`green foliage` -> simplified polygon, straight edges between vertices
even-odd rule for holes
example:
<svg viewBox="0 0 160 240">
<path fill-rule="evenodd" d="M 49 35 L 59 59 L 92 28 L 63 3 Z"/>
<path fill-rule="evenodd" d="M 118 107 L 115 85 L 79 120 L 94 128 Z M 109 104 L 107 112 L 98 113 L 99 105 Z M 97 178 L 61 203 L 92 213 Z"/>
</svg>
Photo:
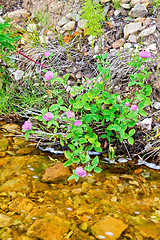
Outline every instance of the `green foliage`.
<svg viewBox="0 0 160 240">
<path fill-rule="evenodd" d="M 116 10 L 120 8 L 122 3 L 122 0 L 112 0 L 112 4 L 111 4 Z"/>
<path fill-rule="evenodd" d="M 93 0 L 84 0 L 84 2 L 82 8 L 82 13 L 81 15 L 82 19 L 86 19 L 87 20 L 86 27 L 87 29 L 88 27 L 89 31 L 88 33 L 93 36 L 97 36 L 102 34 L 103 33 L 101 28 L 101 24 L 105 19 L 105 17 L 103 13 L 103 6 L 95 1 Z"/>
<path fill-rule="evenodd" d="M 160 9 L 160 0 L 152 0 L 153 8 L 154 6 L 157 10 Z"/>
<path fill-rule="evenodd" d="M 109 145 L 109 155 L 111 159 L 115 156 L 114 148 L 112 147 L 111 142 L 117 138 L 118 138 L 121 143 L 125 140 L 130 144 L 134 144 L 134 137 L 135 131 L 134 127 L 141 115 L 146 116 L 144 109 L 146 106 L 150 105 L 150 101 L 149 97 L 152 91 L 151 86 L 145 84 L 144 80 L 146 80 L 151 73 L 147 71 L 147 67 L 141 70 L 139 69 L 146 60 L 139 57 L 137 57 L 130 64 L 139 70 L 135 73 L 130 75 L 131 80 L 128 85 L 131 91 L 129 96 L 125 99 L 121 99 L 120 95 L 109 92 L 108 82 L 110 79 L 110 72 L 108 68 L 107 54 L 97 57 L 99 60 L 97 67 L 100 73 L 97 78 L 101 77 L 101 81 L 94 81 L 91 79 L 88 84 L 88 78 L 85 87 L 84 85 L 72 87 L 70 92 L 72 96 L 69 100 L 69 105 L 65 104 L 61 96 L 59 97 L 57 103 L 51 105 L 49 109 L 43 109 L 41 115 L 36 118 L 48 126 L 46 127 L 53 131 L 52 137 L 55 138 L 59 137 L 61 145 L 67 144 L 69 149 L 70 150 L 65 151 L 65 156 L 67 159 L 64 166 L 69 166 L 73 164 L 81 164 L 85 165 L 84 169 L 88 171 L 94 171 L 98 173 L 102 170 L 98 166 L 99 160 L 97 155 L 92 161 L 89 155 L 89 151 L 103 152 L 102 151 L 100 140 L 102 138 L 108 139 Z M 57 74 L 54 74 L 54 81 L 52 78 L 50 82 L 56 81 L 65 84 L 68 76 L 63 79 L 57 77 Z M 47 122 L 43 119 L 43 115 L 49 112 L 53 113 L 53 118 Z M 73 175 L 68 179 L 73 179 L 78 180 L 78 177 L 73 170 Z M 73 115 L 66 115 L 70 112 Z M 62 122 L 63 127 L 58 123 Z M 81 92 L 85 89 L 85 93 Z"/>
</svg>

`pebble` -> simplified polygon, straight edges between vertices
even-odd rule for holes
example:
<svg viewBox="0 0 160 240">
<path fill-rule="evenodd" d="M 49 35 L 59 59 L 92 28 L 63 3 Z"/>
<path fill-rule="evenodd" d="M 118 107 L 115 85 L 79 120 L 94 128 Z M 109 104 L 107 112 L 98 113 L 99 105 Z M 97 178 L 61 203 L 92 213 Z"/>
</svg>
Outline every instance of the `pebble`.
<svg viewBox="0 0 160 240">
<path fill-rule="evenodd" d="M 148 11 L 144 5 L 137 3 L 134 7 L 134 9 L 133 7 L 129 13 L 129 16 L 137 18 L 135 17 L 146 17 L 148 13 Z"/>
<path fill-rule="evenodd" d="M 78 21 L 78 27 L 81 29 L 85 29 L 86 27 L 86 25 L 88 21 L 86 19 L 82 19 Z"/>
<path fill-rule="evenodd" d="M 125 3 L 120 6 L 123 8 L 129 10 L 131 8 L 130 4 L 125 4 Z"/>
<path fill-rule="evenodd" d="M 121 46 L 125 43 L 125 39 L 123 38 L 122 38 L 118 40 L 114 42 L 113 41 L 112 47 L 116 49 L 117 48 L 123 47 Z"/>
<path fill-rule="evenodd" d="M 131 34 L 128 39 L 129 41 L 129 42 L 133 43 L 137 43 L 137 39 L 136 35 Z"/>
<path fill-rule="evenodd" d="M 75 21 L 71 21 L 69 22 L 63 26 L 63 28 L 65 31 L 69 31 L 74 29 L 76 22 Z"/>
<path fill-rule="evenodd" d="M 124 28 L 124 35 L 125 39 L 128 38 L 129 35 L 132 34 L 136 33 L 141 30 L 142 24 L 141 22 L 136 22 L 138 23 L 131 23 L 127 24 Z"/>
<path fill-rule="evenodd" d="M 142 30 L 140 34 L 139 33 L 139 37 L 143 37 L 148 36 L 154 33 L 156 29 L 156 28 L 155 24 L 154 26 L 149 27 L 146 29 Z"/>
</svg>

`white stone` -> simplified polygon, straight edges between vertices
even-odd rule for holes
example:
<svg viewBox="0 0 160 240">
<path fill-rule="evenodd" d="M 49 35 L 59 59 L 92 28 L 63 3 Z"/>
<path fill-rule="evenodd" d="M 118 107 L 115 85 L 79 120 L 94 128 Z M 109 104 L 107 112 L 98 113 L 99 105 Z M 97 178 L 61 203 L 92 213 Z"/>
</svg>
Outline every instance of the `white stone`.
<svg viewBox="0 0 160 240">
<path fill-rule="evenodd" d="M 136 43 L 137 42 L 137 38 L 136 35 L 130 35 L 128 39 L 130 41 L 128 42 Z"/>
<path fill-rule="evenodd" d="M 7 17 L 13 20 L 14 21 L 22 21 L 22 19 L 25 19 L 30 16 L 30 14 L 27 10 L 23 9 L 21 9 L 7 13 Z"/>
<path fill-rule="evenodd" d="M 17 69 L 14 73 L 15 77 L 15 80 L 18 81 L 19 80 L 23 77 L 24 73 L 23 71 Z"/>
<path fill-rule="evenodd" d="M 142 30 L 140 34 L 139 33 L 139 37 L 143 37 L 148 36 L 154 33 L 156 29 L 156 28 L 155 24 L 154 26 L 152 26 L 146 29 Z"/>
<path fill-rule="evenodd" d="M 66 17 L 62 17 L 58 22 L 58 25 L 61 26 L 62 26 L 68 23 L 68 19 L 67 21 Z"/>
<path fill-rule="evenodd" d="M 97 44 L 94 49 L 95 54 L 98 54 L 100 52 L 100 48 Z"/>
<path fill-rule="evenodd" d="M 117 16 L 122 12 L 120 11 L 122 10 L 118 9 L 114 11 L 114 15 Z"/>
<path fill-rule="evenodd" d="M 151 124 L 152 126 L 152 118 L 145 118 L 144 120 L 140 122 L 140 125 L 142 129 L 152 130 L 150 129 L 152 129 Z"/>
<path fill-rule="evenodd" d="M 76 21 L 75 23 L 75 21 L 71 21 L 69 22 L 63 26 L 63 28 L 65 31 L 69 31 L 74 29 Z"/>
<path fill-rule="evenodd" d="M 150 2 L 148 1 L 150 0 L 148 0 L 131 0 L 131 5 L 135 5 L 139 3 L 141 4 Z"/>
<path fill-rule="evenodd" d="M 86 19 L 82 19 L 78 21 L 78 27 L 81 29 L 85 29 L 86 27 L 86 25 L 88 21 Z"/>
<path fill-rule="evenodd" d="M 2 17 L 0 17 L 0 23 L 4 23 L 4 21 Z"/>
<path fill-rule="evenodd" d="M 28 24 L 27 29 L 28 32 L 36 32 L 37 30 L 37 25 L 35 24 Z"/>
<path fill-rule="evenodd" d="M 154 102 L 153 107 L 158 110 L 160 110 L 160 102 Z"/>
<path fill-rule="evenodd" d="M 66 18 L 70 20 L 79 21 L 80 19 L 80 15 L 79 14 L 69 13 L 66 15 Z"/>
<path fill-rule="evenodd" d="M 130 43 L 125 43 L 124 46 L 125 49 L 130 49 L 132 46 L 132 44 Z"/>
<path fill-rule="evenodd" d="M 90 45 L 94 44 L 95 40 L 95 37 L 91 35 L 88 37 L 88 41 Z"/>
<path fill-rule="evenodd" d="M 149 45 L 147 49 L 151 51 L 156 51 L 157 49 L 156 43 L 152 43 L 154 44 Z"/>
<path fill-rule="evenodd" d="M 48 37 L 43 35 L 42 35 L 38 38 L 40 38 L 41 43 L 48 43 Z"/>
<path fill-rule="evenodd" d="M 130 4 L 125 4 L 125 3 L 121 5 L 121 7 L 128 10 L 128 9 L 132 9 L 131 8 Z"/>
<path fill-rule="evenodd" d="M 136 22 L 138 23 L 131 23 L 127 24 L 124 28 L 124 37 L 126 38 L 131 34 L 137 33 L 137 32 L 141 30 L 142 24 L 141 22 Z"/>
</svg>

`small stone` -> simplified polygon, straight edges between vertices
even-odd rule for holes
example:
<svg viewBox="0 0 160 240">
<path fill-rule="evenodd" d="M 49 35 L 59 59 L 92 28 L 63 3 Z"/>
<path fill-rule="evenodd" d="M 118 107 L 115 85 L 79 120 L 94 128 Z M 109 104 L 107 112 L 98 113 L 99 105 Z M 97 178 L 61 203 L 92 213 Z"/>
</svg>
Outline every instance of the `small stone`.
<svg viewBox="0 0 160 240">
<path fill-rule="evenodd" d="M 142 3 L 140 4 L 146 3 L 150 2 L 148 1 L 150 0 L 131 0 L 131 5 L 135 5 L 139 3 L 139 4 Z"/>
<path fill-rule="evenodd" d="M 11 178 L 13 179 L 9 180 L 1 185 L 0 188 L 0 192 L 4 192 L 3 191 L 7 192 L 11 192 L 11 191 L 15 192 L 19 191 L 17 192 L 28 192 L 30 189 L 28 185 L 28 183 L 24 178 L 20 177 L 14 177 L 16 178 Z"/>
<path fill-rule="evenodd" d="M 148 13 L 148 11 L 144 5 L 138 3 L 138 4 L 135 5 L 134 8 L 133 7 L 129 13 L 129 16 L 137 18 L 135 17 L 146 17 Z"/>
<path fill-rule="evenodd" d="M 131 8 L 130 4 L 122 4 L 121 7 L 128 10 Z"/>
<path fill-rule="evenodd" d="M 134 34 L 130 35 L 128 39 L 129 41 L 129 42 L 133 43 L 137 43 L 137 39 L 136 35 L 132 35 Z"/>
<path fill-rule="evenodd" d="M 48 42 L 48 37 L 44 35 L 42 35 L 38 38 L 40 38 L 41 43 L 43 43 L 47 44 L 49 41 Z"/>
<path fill-rule="evenodd" d="M 5 157 L 5 152 L 0 152 L 0 158 L 1 158 Z"/>
<path fill-rule="evenodd" d="M 133 180 L 133 176 L 126 174 L 124 174 L 119 177 L 126 180 Z"/>
<path fill-rule="evenodd" d="M 42 179 L 42 181 L 47 182 L 53 182 L 61 180 L 65 180 L 70 176 L 70 172 L 68 168 L 63 166 L 65 165 L 62 163 L 56 163 L 54 166 L 47 169 Z"/>
<path fill-rule="evenodd" d="M 124 46 L 125 49 L 130 49 L 132 46 L 132 44 L 130 43 L 125 43 Z"/>
<path fill-rule="evenodd" d="M 114 240 L 119 239 L 123 231 L 127 229 L 128 225 L 127 225 L 122 221 L 118 219 L 111 217 L 107 217 L 102 220 L 101 220 L 95 224 L 91 227 L 91 231 L 97 239 L 110 239 Z M 99 236 L 103 236 L 105 238 L 100 238 Z"/>
<path fill-rule="evenodd" d="M 31 154 L 35 149 L 31 147 L 25 147 L 18 149 L 16 152 L 17 155 L 23 155 L 21 156 Z"/>
<path fill-rule="evenodd" d="M 78 194 L 79 194 L 84 190 L 81 188 L 76 188 L 72 189 L 72 192 L 77 195 Z"/>
<path fill-rule="evenodd" d="M 154 44 L 149 45 L 146 50 L 147 52 L 147 50 L 152 51 L 157 51 L 157 47 L 156 43 L 152 43 Z"/>
<path fill-rule="evenodd" d="M 158 110 L 160 110 L 160 102 L 154 102 L 153 107 Z"/>
<path fill-rule="evenodd" d="M 0 214 L 0 228 L 7 227 L 8 227 L 12 225 L 11 221 L 12 223 L 11 219 L 12 221 L 11 217 L 8 216 L 3 214 Z"/>
<path fill-rule="evenodd" d="M 13 73 L 15 77 L 16 82 L 17 81 L 20 80 L 23 76 L 24 75 L 24 71 L 18 70 L 18 69 Z"/>
<path fill-rule="evenodd" d="M 27 29 L 28 32 L 33 32 L 31 33 L 36 32 L 37 32 L 37 25 L 35 24 L 28 24 Z"/>
<path fill-rule="evenodd" d="M 122 38 L 118 40 L 114 42 L 113 41 L 112 47 L 116 49 L 117 48 L 123 47 L 121 46 L 125 43 L 125 39 L 123 38 Z"/>
<path fill-rule="evenodd" d="M 145 118 L 144 120 L 140 122 L 140 125 L 143 131 L 144 129 L 151 130 L 152 129 L 151 124 L 152 126 L 152 118 Z"/>
<path fill-rule="evenodd" d="M 131 23 L 127 24 L 124 28 L 124 37 L 126 38 L 131 34 L 137 33 L 137 32 L 141 30 L 142 24 L 141 22 L 136 22 L 138 23 Z"/>
<path fill-rule="evenodd" d="M 156 29 L 156 28 L 155 24 L 154 26 L 149 27 L 146 29 L 142 30 L 140 34 L 139 33 L 139 37 L 143 37 L 148 36 L 154 33 Z"/>
<path fill-rule="evenodd" d="M 139 183 L 136 181 L 131 181 L 130 179 L 129 184 L 131 185 L 135 185 L 133 186 L 139 187 Z"/>
<path fill-rule="evenodd" d="M 7 17 L 10 19 L 12 19 L 12 21 L 22 21 L 22 19 L 27 19 L 30 15 L 30 14 L 27 10 L 23 9 L 18 9 L 20 10 L 17 10 L 7 13 Z"/>
<path fill-rule="evenodd" d="M 4 138 L 0 139 L 0 151 L 2 152 L 7 150 L 9 145 L 9 142 L 7 138 Z"/>
<path fill-rule="evenodd" d="M 152 20 L 148 17 L 144 20 L 143 25 L 144 26 L 146 27 L 150 25 L 151 21 Z"/>
<path fill-rule="evenodd" d="M 71 21 L 69 22 L 63 26 L 63 28 L 65 31 L 69 31 L 74 29 L 76 21 L 75 23 L 75 21 Z"/>
<path fill-rule="evenodd" d="M 106 3 L 110 1 L 111 0 L 101 0 L 101 3 L 105 4 Z"/>
<path fill-rule="evenodd" d="M 78 28 L 83 29 L 87 28 L 86 27 L 86 25 L 88 21 L 86 19 L 82 19 L 78 21 Z"/>
<path fill-rule="evenodd" d="M 94 49 L 94 53 L 97 54 L 100 52 L 100 48 L 99 45 L 96 45 Z"/>
<path fill-rule="evenodd" d="M 69 13 L 66 15 L 66 18 L 70 20 L 79 21 L 80 19 L 80 15 L 79 14 Z"/>
<path fill-rule="evenodd" d="M 20 129 L 19 125 L 15 124 L 5 124 L 7 125 L 3 125 L 2 129 L 4 129 L 8 131 L 9 132 L 15 133 L 14 132 L 19 130 Z"/>
<path fill-rule="evenodd" d="M 66 17 L 62 17 L 59 21 L 58 24 L 60 27 L 63 26 L 68 23 L 68 19 L 67 21 Z"/>
<path fill-rule="evenodd" d="M 121 13 L 121 10 L 120 9 L 116 9 L 114 12 L 114 15 L 117 16 Z"/>
</svg>

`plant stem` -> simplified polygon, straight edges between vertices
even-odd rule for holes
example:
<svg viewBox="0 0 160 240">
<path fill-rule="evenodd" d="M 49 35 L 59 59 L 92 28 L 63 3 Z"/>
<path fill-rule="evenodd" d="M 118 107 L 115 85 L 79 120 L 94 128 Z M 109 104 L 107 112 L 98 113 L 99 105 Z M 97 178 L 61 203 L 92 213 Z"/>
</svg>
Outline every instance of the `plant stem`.
<svg viewBox="0 0 160 240">
<path fill-rule="evenodd" d="M 48 67 L 32 59 L 21 52 L 17 50 L 16 49 L 17 53 L 18 53 L 31 61 L 32 61 L 41 66 L 47 69 L 51 67 Z"/>
</svg>

